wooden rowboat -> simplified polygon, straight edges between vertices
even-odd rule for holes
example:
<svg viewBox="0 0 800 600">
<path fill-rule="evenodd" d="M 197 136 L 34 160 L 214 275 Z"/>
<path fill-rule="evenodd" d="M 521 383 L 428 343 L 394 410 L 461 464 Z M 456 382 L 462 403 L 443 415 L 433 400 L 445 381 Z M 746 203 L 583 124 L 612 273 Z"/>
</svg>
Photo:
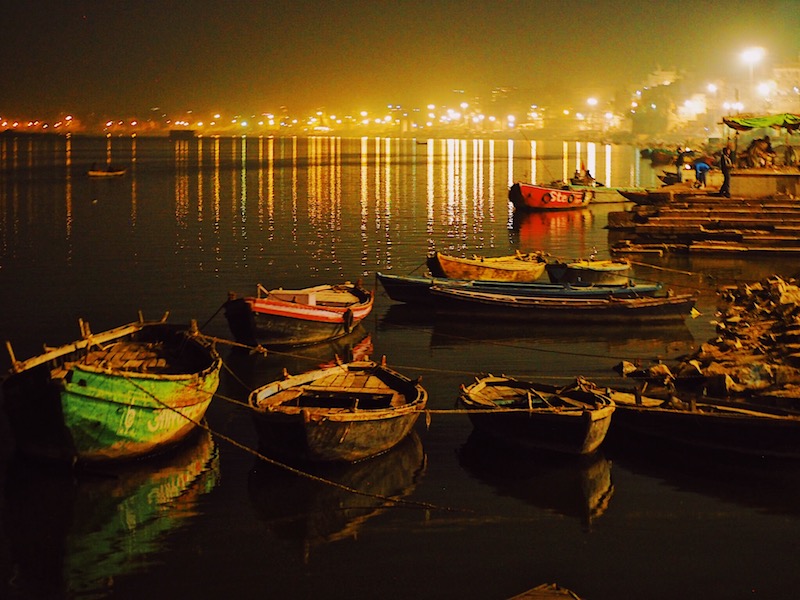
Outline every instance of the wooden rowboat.
<svg viewBox="0 0 800 600">
<path fill-rule="evenodd" d="M 608 324 L 641 321 L 651 323 L 659 321 L 680 321 L 692 313 L 697 297 L 689 294 L 633 298 L 584 299 L 540 298 L 477 291 L 458 287 L 439 286 L 433 285 L 429 291 L 433 295 L 436 309 L 453 314 L 464 314 L 474 317 L 481 315 L 494 318 L 510 318 L 518 320 L 546 320 L 559 323 L 588 321 L 599 324 Z"/>
<path fill-rule="evenodd" d="M 18 452 L 35 457 L 70 463 L 130 459 L 154 453 L 172 445 L 186 436 L 203 417 L 218 386 L 221 360 L 215 349 L 192 328 L 165 323 L 166 316 L 161 321 L 151 322 L 140 321 L 96 334 L 91 332 L 87 323 L 80 321 L 82 338 L 65 346 L 49 349 L 42 354 L 24 361 L 17 361 L 9 344 L 12 365 L 11 372 L 3 384 L 5 404 Z"/>
<path fill-rule="evenodd" d="M 125 174 L 127 169 L 123 168 L 110 168 L 106 169 L 92 169 L 88 170 L 87 174 L 89 177 L 100 178 L 119 177 Z"/>
<path fill-rule="evenodd" d="M 426 260 L 429 268 L 434 275 L 453 279 L 515 282 L 532 282 L 538 279 L 544 273 L 545 265 L 544 259 L 540 253 L 523 254 L 518 252 L 513 255 L 494 257 L 483 257 L 463 258 L 436 252 Z"/>
<path fill-rule="evenodd" d="M 525 211 L 539 211 L 572 210 L 587 207 L 592 197 L 583 190 L 561 189 L 557 187 L 536 185 L 528 183 L 514 183 L 509 190 L 508 197 L 516 210 Z"/>
<path fill-rule="evenodd" d="M 672 397 L 668 399 L 648 397 L 634 391 L 630 392 L 601 388 L 586 380 L 579 380 L 583 389 L 588 392 L 601 391 L 608 394 L 618 407 L 614 417 L 613 438 L 629 443 L 634 440 L 668 448 L 679 447 L 732 456 L 800 458 L 800 412 L 743 402 L 734 402 L 703 397 Z"/>
<path fill-rule="evenodd" d="M 606 298 L 610 297 L 627 298 L 653 296 L 664 288 L 660 283 L 638 283 L 630 281 L 622 285 L 551 283 L 540 281 L 526 283 L 471 280 L 458 280 L 428 276 L 394 275 L 377 272 L 376 276 L 379 282 L 392 300 L 409 303 L 430 304 L 434 301 L 429 289 L 434 286 L 453 286 L 482 291 L 534 297 L 557 298 Z"/>
<path fill-rule="evenodd" d="M 420 384 L 387 367 L 384 359 L 381 363 L 365 360 L 341 364 L 284 378 L 256 389 L 249 395 L 249 404 L 254 410 L 254 419 L 262 447 L 271 454 L 301 461 L 334 461 L 353 462 L 380 454 L 394 447 L 409 434 L 427 402 L 427 392 Z"/>
<path fill-rule="evenodd" d="M 580 259 L 572 261 L 557 261 L 548 263 L 545 268 L 551 283 L 590 283 L 612 285 L 623 285 L 629 282 L 631 271 L 631 263 L 625 259 L 609 260 Z"/>
<path fill-rule="evenodd" d="M 523 381 L 508 377 L 498 377 L 489 375 L 478 379 L 471 386 L 463 386 L 459 398 L 459 406 L 469 412 L 469 417 L 475 428 L 502 443 L 530 450 L 543 450 L 580 455 L 590 454 L 598 448 L 605 438 L 615 409 L 613 401 L 600 390 L 592 389 L 586 390 L 573 386 L 562 387 Z"/>
<path fill-rule="evenodd" d="M 372 292 L 363 288 L 360 283 L 347 282 L 337 285 L 323 285 L 300 289 L 285 289 L 281 288 L 268 290 L 258 283 L 257 296 L 240 298 L 232 294 L 225 305 L 225 315 L 232 333 L 237 342 L 251 346 L 260 345 L 273 347 L 311 345 L 336 339 L 352 332 L 371 311 L 374 303 L 374 296 Z"/>
</svg>

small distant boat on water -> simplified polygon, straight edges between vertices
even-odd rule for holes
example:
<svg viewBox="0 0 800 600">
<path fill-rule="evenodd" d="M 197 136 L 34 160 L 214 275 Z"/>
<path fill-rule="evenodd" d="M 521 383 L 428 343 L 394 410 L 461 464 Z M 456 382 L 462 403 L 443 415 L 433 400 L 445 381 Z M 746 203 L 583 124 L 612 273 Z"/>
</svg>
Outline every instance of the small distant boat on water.
<svg viewBox="0 0 800 600">
<path fill-rule="evenodd" d="M 517 253 L 513 255 L 494 257 L 473 256 L 472 258 L 463 258 L 436 252 L 427 259 L 428 268 L 433 275 L 454 279 L 515 282 L 533 282 L 541 277 L 545 269 L 545 260 L 541 253 Z"/>
<path fill-rule="evenodd" d="M 585 390 L 573 385 L 561 387 L 489 375 L 478 379 L 470 386 L 463 386 L 459 398 L 459 406 L 468 412 L 471 421 L 476 429 L 502 443 L 529 450 L 544 450 L 577 455 L 591 454 L 603 443 L 615 409 L 614 403 L 606 394 L 596 389 Z"/>
<path fill-rule="evenodd" d="M 98 168 L 94 165 L 86 172 L 89 177 L 100 178 L 118 177 L 123 176 L 128 169 L 120 167 L 114 167 L 110 165 L 104 168 Z"/>
<path fill-rule="evenodd" d="M 258 388 L 249 395 L 249 404 L 254 410 L 254 418 L 261 445 L 270 453 L 302 461 L 333 461 L 354 462 L 380 454 L 394 447 L 409 434 L 427 402 L 427 393 L 421 384 L 387 367 L 384 359 L 380 364 L 370 360 L 356 361 L 286 377 Z"/>
<path fill-rule="evenodd" d="M 545 268 L 551 282 L 556 283 L 570 284 L 589 283 L 611 285 L 624 285 L 630 281 L 631 265 L 629 261 L 622 259 L 598 260 L 589 258 L 567 261 L 555 261 L 547 263 Z"/>
<path fill-rule="evenodd" d="M 371 312 L 374 301 L 374 294 L 357 283 L 346 282 L 338 285 L 322 285 L 299 289 L 287 289 L 279 288 L 268 290 L 260 284 L 257 285 L 257 295 L 239 298 L 232 294 L 225 305 L 225 315 L 236 342 L 253 346 L 259 345 L 276 347 L 310 345 L 335 339 L 349 334 Z"/>
<path fill-rule="evenodd" d="M 432 286 L 453 286 L 484 291 L 534 297 L 559 298 L 629 298 L 653 296 L 664 288 L 661 283 L 637 283 L 631 280 L 621 285 L 555 283 L 540 281 L 526 283 L 473 280 L 461 280 L 428 276 L 394 275 L 377 272 L 376 278 L 391 299 L 400 302 L 420 304 L 431 304 L 433 300 L 430 290 Z"/>
<path fill-rule="evenodd" d="M 154 453 L 174 444 L 186 436 L 204 416 L 218 385 L 222 361 L 215 349 L 195 328 L 166 323 L 166 316 L 160 321 L 139 321 L 100 333 L 92 333 L 87 323 L 80 321 L 81 339 L 57 348 L 48 348 L 41 354 L 23 361 L 16 360 L 12 348 L 8 345 L 12 365 L 10 373 L 3 383 L 4 403 L 19 453 L 48 460 L 73 463 L 132 459 Z"/>
<path fill-rule="evenodd" d="M 525 211 L 547 211 L 577 209 L 586 207 L 592 198 L 583 190 L 562 189 L 558 187 L 546 186 L 519 182 L 512 185 L 507 196 L 516 210 Z"/>
</svg>

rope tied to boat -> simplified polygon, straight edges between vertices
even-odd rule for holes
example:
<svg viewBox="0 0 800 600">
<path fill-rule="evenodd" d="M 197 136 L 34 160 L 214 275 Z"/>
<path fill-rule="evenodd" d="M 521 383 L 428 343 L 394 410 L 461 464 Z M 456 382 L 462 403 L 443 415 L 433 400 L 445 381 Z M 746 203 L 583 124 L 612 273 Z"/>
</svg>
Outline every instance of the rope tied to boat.
<svg viewBox="0 0 800 600">
<path fill-rule="evenodd" d="M 398 506 L 450 512 L 474 512 L 468 509 L 442 506 L 427 502 L 409 500 L 402 498 L 395 498 L 381 494 L 365 492 L 351 487 L 304 471 L 271 458 L 252 448 L 226 435 L 213 430 L 207 423 L 196 420 L 186 415 L 176 408 L 168 405 L 162 401 L 153 394 L 126 375 L 123 375 L 130 383 L 163 407 L 177 414 L 197 427 L 206 431 L 216 438 L 224 440 L 233 446 L 269 464 L 294 474 L 353 494 L 376 499 Z"/>
</svg>

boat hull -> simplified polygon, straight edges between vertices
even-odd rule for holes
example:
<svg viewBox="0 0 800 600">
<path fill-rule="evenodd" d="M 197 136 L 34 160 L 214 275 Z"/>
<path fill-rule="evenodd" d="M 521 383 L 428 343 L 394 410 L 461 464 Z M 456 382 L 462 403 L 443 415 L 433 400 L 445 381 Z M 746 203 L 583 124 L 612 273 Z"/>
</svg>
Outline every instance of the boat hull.
<svg viewBox="0 0 800 600">
<path fill-rule="evenodd" d="M 530 396 L 534 399 L 543 397 L 544 387 L 511 379 L 491 376 L 479 380 L 471 386 L 464 388 L 459 398 L 460 407 L 469 412 L 469 417 L 476 431 L 489 436 L 502 444 L 528 450 L 539 450 L 578 455 L 592 454 L 602 444 L 608 431 L 615 408 L 613 402 L 567 406 L 549 406 L 545 404 L 529 404 L 527 409 L 523 408 Z M 555 394 L 557 389 L 548 387 L 545 394 Z M 484 399 L 491 396 L 500 401 L 491 403 Z"/>
<path fill-rule="evenodd" d="M 514 183 L 509 190 L 508 198 L 516 210 L 527 211 L 547 211 L 570 210 L 585 208 L 592 198 L 582 190 L 575 191 L 524 183 Z"/>
<path fill-rule="evenodd" d="M 522 320 L 551 320 L 558 323 L 571 322 L 590 322 L 598 324 L 613 324 L 639 321 L 651 323 L 659 321 L 680 321 L 689 315 L 697 300 L 693 295 L 682 295 L 638 298 L 580 299 L 534 298 L 504 294 L 495 294 L 433 285 L 431 292 L 435 300 L 435 308 L 448 313 Z"/>
<path fill-rule="evenodd" d="M 427 392 L 418 384 L 384 366 L 370 361 L 358 361 L 305 373 L 263 386 L 252 393 L 249 401 L 254 410 L 253 416 L 261 447 L 269 454 L 302 462 L 354 462 L 384 453 L 398 444 L 410 433 L 427 401 Z"/>
<path fill-rule="evenodd" d="M 630 263 L 626 261 L 604 260 L 583 260 L 570 262 L 554 262 L 546 264 L 546 271 L 551 282 L 568 284 L 588 283 L 610 285 L 624 285 L 629 282 L 631 271 Z"/>
<path fill-rule="evenodd" d="M 252 346 L 284 347 L 310 345 L 337 339 L 351 333 L 372 310 L 374 299 L 372 292 L 351 285 L 349 289 L 358 299 L 347 305 L 338 306 L 316 305 L 279 299 L 250 297 L 229 299 L 225 305 L 225 315 L 234 338 L 239 343 Z"/>
<path fill-rule="evenodd" d="M 421 276 L 403 276 L 378 273 L 377 278 L 391 300 L 408 303 L 433 304 L 433 297 L 430 292 L 431 286 L 452 286 L 481 291 L 534 297 L 555 298 L 606 298 L 610 297 L 629 298 L 652 296 L 664 288 L 661 284 L 637 284 L 629 281 L 622 285 L 570 284 L 549 283 L 545 282 L 518 283 L 460 280 Z"/>
<path fill-rule="evenodd" d="M 698 402 L 696 410 L 635 405 L 632 395 L 626 395 L 628 400 L 622 400 L 619 393 L 614 396 L 618 409 L 615 417 L 614 438 L 623 438 L 627 443 L 634 440 L 656 446 L 685 448 L 717 454 L 800 459 L 800 415 L 787 416 L 786 412 L 753 405 L 741 405 L 732 411 L 729 404 L 706 405 Z"/>
<path fill-rule="evenodd" d="M 64 348 L 64 354 L 11 375 L 4 383 L 5 406 L 15 439 L 17 452 L 33 457 L 70 463 L 127 460 L 155 453 L 179 442 L 202 420 L 219 383 L 221 360 L 215 350 L 196 337 L 184 335 L 180 327 L 160 324 L 145 324 L 133 333 L 114 339 L 130 348 L 161 344 L 183 354 L 191 371 L 171 365 L 161 372 L 146 372 L 112 364 L 88 364 L 83 358 L 89 350 L 85 348 L 70 352 L 79 342 Z"/>
<path fill-rule="evenodd" d="M 534 282 L 544 274 L 545 264 L 539 255 L 531 255 L 521 254 L 499 257 L 483 257 L 467 258 L 457 257 L 436 252 L 427 261 L 432 273 L 451 279 L 460 280 L 472 280 L 526 283 Z"/>
</svg>

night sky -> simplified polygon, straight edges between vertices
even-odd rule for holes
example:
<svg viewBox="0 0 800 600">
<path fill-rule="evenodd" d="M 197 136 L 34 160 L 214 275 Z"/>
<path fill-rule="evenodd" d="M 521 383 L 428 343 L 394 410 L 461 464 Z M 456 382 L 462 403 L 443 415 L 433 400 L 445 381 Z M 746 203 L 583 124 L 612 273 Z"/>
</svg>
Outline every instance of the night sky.
<svg viewBox="0 0 800 600">
<path fill-rule="evenodd" d="M 205 0 L 12 0 L 3 4 L 0 20 L 0 115 L 68 112 L 139 116 L 154 106 L 166 111 L 259 113 L 278 110 L 282 104 L 295 113 L 323 108 L 332 111 L 373 110 L 391 103 L 412 106 L 450 101 L 453 89 L 465 90 L 465 99 L 486 95 L 495 86 L 513 86 L 541 94 L 543 101 L 556 97 L 610 94 L 624 86 L 637 84 L 658 67 L 683 69 L 704 77 L 743 77 L 746 68 L 738 58 L 742 49 L 753 44 L 766 47 L 770 62 L 796 61 L 800 52 L 800 4 L 798 0 L 688 1 L 657 2 L 638 0 L 403 1 Z"/>
</svg>

